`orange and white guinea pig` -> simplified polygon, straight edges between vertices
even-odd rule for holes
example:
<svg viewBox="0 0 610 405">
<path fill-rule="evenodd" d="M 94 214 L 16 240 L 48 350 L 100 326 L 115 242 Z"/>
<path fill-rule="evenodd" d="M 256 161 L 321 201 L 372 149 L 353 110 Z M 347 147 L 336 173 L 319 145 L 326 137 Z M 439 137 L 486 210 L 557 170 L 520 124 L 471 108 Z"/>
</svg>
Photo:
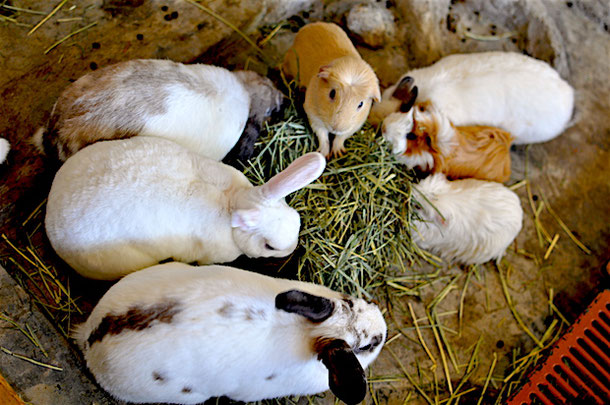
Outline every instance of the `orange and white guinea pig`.
<svg viewBox="0 0 610 405">
<path fill-rule="evenodd" d="M 369 113 L 373 100 L 379 101 L 381 96 L 378 79 L 374 71 L 360 56 L 344 31 L 334 23 L 317 22 L 306 25 L 299 30 L 292 46 L 286 54 L 282 68 L 287 77 L 295 79 L 300 87 L 306 87 L 304 108 L 312 128 L 319 140 L 319 152 L 329 157 L 331 153 L 329 143 L 329 133 L 333 133 L 335 137 L 332 148 L 332 155 L 339 156 L 345 152 L 344 142 L 363 125 Z"/>
<path fill-rule="evenodd" d="M 511 134 L 499 128 L 484 126 L 454 126 L 445 115 L 428 100 L 414 105 L 407 113 L 392 113 L 383 121 L 382 130 L 384 139 L 391 143 L 393 152 L 399 161 L 411 168 L 419 167 L 424 172 L 443 173 L 450 179 L 472 178 L 500 182 L 506 182 L 510 176 L 510 146 L 513 139 Z"/>
</svg>

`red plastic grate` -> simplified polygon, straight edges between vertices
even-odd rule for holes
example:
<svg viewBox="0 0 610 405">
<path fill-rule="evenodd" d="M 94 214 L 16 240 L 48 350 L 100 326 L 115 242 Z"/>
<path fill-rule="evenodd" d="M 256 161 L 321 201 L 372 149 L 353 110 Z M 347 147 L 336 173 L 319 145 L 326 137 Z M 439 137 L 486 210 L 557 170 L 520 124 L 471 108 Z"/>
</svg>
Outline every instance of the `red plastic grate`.
<svg viewBox="0 0 610 405">
<path fill-rule="evenodd" d="M 541 404 L 549 405 L 570 403 L 587 404 L 610 404 L 610 290 L 605 290 L 597 296 L 594 301 L 577 320 L 571 328 L 555 345 L 542 367 L 529 376 L 529 381 L 515 394 L 508 400 L 507 405 L 518 405 Z"/>
</svg>

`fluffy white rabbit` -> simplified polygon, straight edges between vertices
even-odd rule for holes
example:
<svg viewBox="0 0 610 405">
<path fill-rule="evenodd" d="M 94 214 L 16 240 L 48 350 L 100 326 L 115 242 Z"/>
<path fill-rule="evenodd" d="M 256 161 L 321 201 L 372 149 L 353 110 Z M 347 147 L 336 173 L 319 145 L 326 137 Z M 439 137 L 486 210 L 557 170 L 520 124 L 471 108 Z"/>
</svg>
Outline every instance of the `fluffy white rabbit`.
<svg viewBox="0 0 610 405">
<path fill-rule="evenodd" d="M 62 161 L 86 146 L 101 140 L 126 138 L 138 135 L 157 136 L 172 140 L 193 151 L 219 161 L 236 145 L 248 121 L 258 133 L 258 128 L 273 111 L 279 109 L 283 97 L 270 80 L 251 71 L 238 71 L 232 72 L 220 67 L 200 64 L 186 65 L 166 60 L 131 60 L 106 67 L 83 76 L 66 88 L 54 106 L 47 128 L 40 128 L 34 136 L 35 143 L 44 152 L 55 155 Z"/>
<path fill-rule="evenodd" d="M 471 179 L 448 181 L 443 173 L 437 173 L 424 179 L 415 187 L 425 198 L 414 194 L 420 206 L 417 210 L 422 220 L 414 221 L 415 225 L 412 235 L 414 242 L 421 248 L 429 251 L 449 262 L 458 262 L 466 264 L 477 264 L 501 258 L 509 245 L 516 237 L 521 229 L 523 212 L 518 196 L 500 183 Z"/>
<path fill-rule="evenodd" d="M 431 66 L 407 72 L 396 84 L 384 90 L 381 103 L 374 104 L 369 121 L 378 124 L 383 120 L 395 133 L 387 136 L 405 136 L 413 130 L 408 121 L 400 118 L 410 110 L 416 95 L 418 101 L 429 101 L 446 115 L 455 126 L 480 125 L 498 127 L 513 134 L 515 145 L 548 141 L 563 132 L 571 118 L 574 104 L 574 89 L 550 66 L 544 62 L 518 53 L 508 52 L 485 52 L 481 53 L 448 55 Z"/>
<path fill-rule="evenodd" d="M 378 307 L 374 304 L 344 295 L 319 285 L 297 281 L 274 278 L 230 267 L 216 265 L 197 267 L 174 262 L 159 265 L 128 275 L 109 289 L 94 309 L 86 322 L 78 327 L 75 337 L 84 352 L 87 365 L 101 386 L 115 397 L 125 401 L 197 404 L 215 396 L 226 396 L 237 401 L 253 401 L 291 395 L 310 395 L 330 389 L 336 396 L 348 404 L 355 404 L 363 400 L 366 393 L 366 378 L 363 370 L 377 357 L 386 338 L 386 325 Z"/>
<path fill-rule="evenodd" d="M 61 258 L 83 276 L 98 279 L 114 279 L 169 258 L 179 261 L 205 264 L 229 262 L 244 254 L 250 257 L 284 257 L 297 247 L 300 222 L 298 213 L 287 205 L 283 198 L 318 178 L 324 170 L 325 160 L 321 154 L 309 153 L 294 161 L 290 166 L 261 186 L 254 187 L 241 172 L 229 166 L 189 151 L 176 143 L 161 138 L 140 136 L 129 139 L 100 142 L 83 149 L 66 161 L 56 174 L 48 199 L 45 226 L 50 242 Z"/>
</svg>

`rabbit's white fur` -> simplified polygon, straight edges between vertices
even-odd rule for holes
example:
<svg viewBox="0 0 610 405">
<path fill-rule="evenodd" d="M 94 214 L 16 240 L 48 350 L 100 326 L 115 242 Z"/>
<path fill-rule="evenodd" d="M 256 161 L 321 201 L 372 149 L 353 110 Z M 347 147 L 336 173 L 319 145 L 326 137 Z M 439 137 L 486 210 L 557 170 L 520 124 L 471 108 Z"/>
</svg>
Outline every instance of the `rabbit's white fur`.
<svg viewBox="0 0 610 405">
<path fill-rule="evenodd" d="M 10 144 L 6 139 L 2 138 L 0 138 L 0 164 L 4 162 L 10 150 Z"/>
<path fill-rule="evenodd" d="M 360 299 L 350 298 L 322 286 L 296 281 L 274 278 L 226 266 L 209 266 L 195 267 L 175 262 L 154 266 L 126 276 L 108 290 L 94 309 L 86 322 L 77 328 L 75 338 L 84 352 L 87 365 L 101 386 L 118 399 L 135 402 L 164 402 L 184 404 L 201 403 L 211 397 L 223 395 L 237 401 L 253 401 L 289 395 L 305 395 L 318 393 L 329 389 L 329 371 L 319 359 L 315 349 L 318 339 L 340 339 L 346 342 L 364 369 L 377 357 L 386 338 L 386 325 L 379 308 Z M 326 319 L 316 323 L 298 314 L 279 309 L 276 305 L 276 295 L 290 290 L 298 290 L 330 300 L 333 306 Z"/>
<path fill-rule="evenodd" d="M 278 109 L 283 96 L 268 79 L 249 71 L 232 72 L 220 67 L 200 64 L 186 65 L 166 60 L 133 60 L 116 64 L 85 75 L 67 87 L 54 106 L 48 128 L 40 130 L 34 135 L 34 141 L 41 150 L 55 149 L 59 159 L 63 161 L 84 147 L 97 141 L 143 135 L 155 136 L 173 140 L 192 151 L 219 161 L 232 149 L 240 137 L 250 115 L 259 125 L 273 110 Z"/>
<path fill-rule="evenodd" d="M 284 202 L 283 197 L 317 179 L 325 167 L 325 157 L 316 153 L 306 154 L 262 186 L 253 187 L 241 172 L 229 166 L 189 151 L 176 143 L 161 138 L 141 136 L 132 139 L 98 142 L 80 151 L 65 162 L 56 175 L 49 194 L 45 224 L 50 242 L 59 255 L 80 274 L 94 279 L 114 279 L 169 258 L 179 261 L 206 264 L 228 262 L 243 254 L 252 257 L 286 256 L 296 248 L 300 224 L 299 214 Z"/>
<path fill-rule="evenodd" d="M 426 198 L 416 197 L 421 207 L 417 210 L 423 221 L 415 221 L 415 228 L 412 233 L 413 239 L 418 246 L 435 254 L 449 262 L 455 261 L 466 264 L 477 264 L 501 258 L 509 245 L 516 237 L 521 229 L 523 214 L 519 198 L 514 192 L 499 183 L 472 179 L 448 181 L 444 174 L 436 173 L 421 181 L 415 188 Z"/>
<path fill-rule="evenodd" d="M 521 54 L 509 52 L 486 52 L 469 54 L 457 54 L 446 56 L 431 66 L 410 71 L 401 78 L 408 76 L 412 77 L 419 91 L 418 101 L 430 101 L 445 114 L 455 126 L 480 125 L 498 127 L 511 133 L 515 139 L 514 144 L 524 144 L 548 141 L 563 132 L 571 118 L 574 104 L 574 89 L 550 66 L 544 62 Z M 370 121 L 378 123 L 385 119 L 386 125 L 392 123 L 397 133 L 405 136 L 409 130 L 398 126 L 399 114 L 392 114 L 400 110 L 401 101 L 392 96 L 400 80 L 396 84 L 386 89 L 383 93 L 381 102 L 373 106 Z"/>
</svg>

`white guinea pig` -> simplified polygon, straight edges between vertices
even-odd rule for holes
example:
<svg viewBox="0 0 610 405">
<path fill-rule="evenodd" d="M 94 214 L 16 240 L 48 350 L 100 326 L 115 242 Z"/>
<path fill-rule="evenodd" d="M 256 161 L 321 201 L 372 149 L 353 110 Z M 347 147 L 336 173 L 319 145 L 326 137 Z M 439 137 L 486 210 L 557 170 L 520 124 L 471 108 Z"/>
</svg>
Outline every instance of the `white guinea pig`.
<svg viewBox="0 0 610 405">
<path fill-rule="evenodd" d="M 125 401 L 197 404 L 215 396 L 226 396 L 237 401 L 253 401 L 284 396 L 317 394 L 330 388 L 337 397 L 348 404 L 360 403 L 366 394 L 366 381 L 364 370 L 378 355 L 386 338 L 386 325 L 378 306 L 336 292 L 320 285 L 270 277 L 226 266 L 209 266 L 195 267 L 175 262 L 154 266 L 126 276 L 108 290 L 94 309 L 86 322 L 77 328 L 75 338 L 84 352 L 87 365 L 101 386 L 115 397 Z"/>
<path fill-rule="evenodd" d="M 412 232 L 413 239 L 418 246 L 435 254 L 449 262 L 455 261 L 466 264 L 477 264 L 501 258 L 509 245 L 516 237 L 521 229 L 523 214 L 519 198 L 514 192 L 499 183 L 472 179 L 448 181 L 444 174 L 438 173 L 423 179 L 415 188 L 426 198 L 416 198 L 420 205 L 417 211 L 422 220 L 415 222 L 415 228 Z"/>
<path fill-rule="evenodd" d="M 480 125 L 498 127 L 513 134 L 515 144 L 543 142 L 558 136 L 566 127 L 572 115 L 574 100 L 574 90 L 554 69 L 544 62 L 521 54 L 509 52 L 486 52 L 482 53 L 448 55 L 431 66 L 407 72 L 396 84 L 384 90 L 381 103 L 374 105 L 369 120 L 378 124 L 387 117 L 388 123 L 399 124 L 401 114 L 409 110 L 414 98 L 409 89 L 418 88 L 417 100 L 430 102 L 445 114 L 455 126 Z M 393 125 L 396 131 L 401 131 L 400 125 Z M 407 136 L 406 128 L 402 135 Z"/>
<path fill-rule="evenodd" d="M 257 128 L 275 110 L 279 108 L 283 97 L 270 80 L 250 71 L 231 72 L 221 67 L 200 64 L 186 65 L 166 60 L 133 60 L 112 65 L 85 75 L 66 88 L 55 104 L 47 128 L 40 128 L 34 137 L 34 141 L 41 150 L 49 154 L 53 153 L 62 161 L 86 146 L 101 140 L 118 139 L 141 135 L 157 136 L 173 140 L 192 151 L 216 160 L 221 160 L 239 140 L 248 120 Z"/>
<path fill-rule="evenodd" d="M 262 186 L 254 187 L 241 172 L 229 166 L 189 151 L 174 142 L 159 138 L 142 136 L 129 139 L 95 143 L 72 156 L 61 166 L 54 179 L 48 199 L 45 226 L 50 242 L 61 258 L 83 276 L 98 279 L 114 279 L 169 258 L 179 261 L 205 264 L 229 262 L 244 254 L 250 257 L 282 257 L 291 253 L 297 246 L 300 223 L 298 212 L 287 205 L 283 198 L 318 178 L 324 170 L 325 160 L 322 155 L 314 152 L 304 155 Z"/>
</svg>

